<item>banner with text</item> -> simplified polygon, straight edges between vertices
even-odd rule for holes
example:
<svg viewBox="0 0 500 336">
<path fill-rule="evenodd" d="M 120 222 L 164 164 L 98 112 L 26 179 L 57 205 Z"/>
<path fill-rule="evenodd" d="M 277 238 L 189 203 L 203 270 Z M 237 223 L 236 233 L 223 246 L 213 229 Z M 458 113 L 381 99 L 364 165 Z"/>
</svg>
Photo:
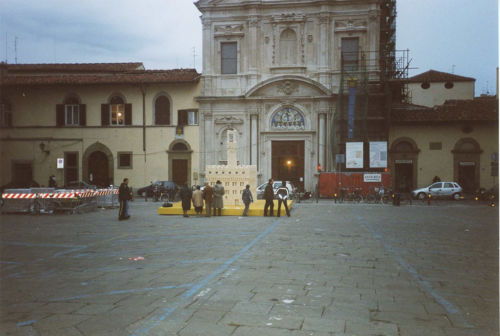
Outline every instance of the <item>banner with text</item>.
<svg viewBox="0 0 500 336">
<path fill-rule="evenodd" d="M 387 166 L 387 142 L 383 141 L 379 141 L 381 142 L 370 142 L 369 144 L 370 156 L 370 168 L 386 168 Z"/>
<path fill-rule="evenodd" d="M 346 145 L 346 168 L 363 168 L 363 142 L 347 142 Z"/>
</svg>

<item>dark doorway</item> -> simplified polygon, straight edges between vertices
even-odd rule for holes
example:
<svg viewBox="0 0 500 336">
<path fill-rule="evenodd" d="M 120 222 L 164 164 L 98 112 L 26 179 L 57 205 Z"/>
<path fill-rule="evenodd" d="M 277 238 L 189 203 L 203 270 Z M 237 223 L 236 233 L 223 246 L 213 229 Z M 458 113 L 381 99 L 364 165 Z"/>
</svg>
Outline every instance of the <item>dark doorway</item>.
<svg viewBox="0 0 500 336">
<path fill-rule="evenodd" d="M 395 163 L 395 191 L 402 192 L 410 192 L 413 188 L 413 163 Z"/>
<path fill-rule="evenodd" d="M 32 183 L 33 179 L 33 175 L 32 164 L 30 163 L 13 163 L 12 168 L 13 169 L 12 174 L 12 182 L 13 182 L 15 186 L 30 186 Z"/>
<path fill-rule="evenodd" d="M 304 187 L 304 182 L 299 179 L 304 177 L 304 141 L 272 141 L 272 177 L 274 180 L 291 181 L 294 185 L 299 186 L 302 190 Z"/>
<path fill-rule="evenodd" d="M 66 186 L 69 182 L 77 181 L 79 180 L 78 167 L 78 153 L 76 152 L 65 152 L 64 157 L 65 155 L 64 166 L 64 182 Z"/>
<path fill-rule="evenodd" d="M 109 178 L 108 159 L 106 154 L 100 151 L 95 151 L 89 156 L 88 161 L 88 170 L 89 174 L 87 178 L 88 178 L 89 183 L 97 186 L 106 187 L 110 184 Z"/>
<path fill-rule="evenodd" d="M 468 162 L 460 162 L 459 165 L 458 177 L 458 181 L 459 185 L 463 188 L 463 192 L 467 193 L 471 193 L 475 191 L 476 190 L 475 179 L 476 172 L 475 171 L 475 166 Z"/>
<path fill-rule="evenodd" d="M 178 185 L 182 185 L 188 182 L 188 160 L 182 159 L 173 159 L 172 162 L 172 178 L 174 182 Z"/>
</svg>

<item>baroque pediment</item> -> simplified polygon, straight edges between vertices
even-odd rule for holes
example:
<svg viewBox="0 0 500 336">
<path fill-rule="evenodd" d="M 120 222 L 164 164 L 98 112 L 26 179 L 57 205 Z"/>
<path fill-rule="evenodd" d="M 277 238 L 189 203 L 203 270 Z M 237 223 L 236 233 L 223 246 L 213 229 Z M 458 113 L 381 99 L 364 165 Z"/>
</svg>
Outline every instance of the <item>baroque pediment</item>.
<svg viewBox="0 0 500 336">
<path fill-rule="evenodd" d="M 316 96 L 323 96 L 327 93 L 323 90 L 309 83 L 291 79 L 286 79 L 267 84 L 253 91 L 249 96 L 260 97 L 293 97 Z"/>
<path fill-rule="evenodd" d="M 219 36 L 243 36 L 244 34 L 244 26 L 241 24 L 223 24 L 219 25 L 215 25 L 214 28 L 214 34 L 216 37 Z"/>
<path fill-rule="evenodd" d="M 335 30 L 336 32 L 357 31 L 366 31 L 367 29 L 367 21 L 365 20 L 339 20 L 335 22 Z"/>
<path fill-rule="evenodd" d="M 221 116 L 223 117 L 215 118 L 215 123 L 218 124 L 242 124 L 244 123 L 243 119 L 237 117 L 231 116 Z"/>
</svg>

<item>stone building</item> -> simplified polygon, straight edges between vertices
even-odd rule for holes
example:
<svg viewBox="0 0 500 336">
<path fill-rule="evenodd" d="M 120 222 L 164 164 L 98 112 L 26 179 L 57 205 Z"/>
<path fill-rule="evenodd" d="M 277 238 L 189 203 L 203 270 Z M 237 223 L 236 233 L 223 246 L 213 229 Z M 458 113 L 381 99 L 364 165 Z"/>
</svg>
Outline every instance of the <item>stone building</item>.
<svg viewBox="0 0 500 336">
<path fill-rule="evenodd" d="M 132 187 L 141 187 L 149 184 L 151 180 L 172 180 L 178 183 L 197 183 L 199 142 L 198 131 L 198 104 L 194 99 L 200 92 L 200 75 L 193 69 L 163 70 L 159 71 L 145 70 L 141 63 L 63 64 L 32 64 L 14 65 L 2 63 L 0 67 L 0 154 L 2 158 L 0 166 L 0 185 L 11 183 L 24 186 L 33 180 L 41 185 L 47 185 L 49 175 L 55 174 L 59 187 L 75 180 L 81 180 L 98 185 L 119 185 L 124 177 L 128 177 Z M 64 159 L 63 168 L 58 168 L 57 159 Z"/>
<path fill-rule="evenodd" d="M 436 175 L 443 181 L 454 181 L 459 183 L 467 194 L 481 187 L 490 188 L 498 185 L 498 100 L 496 96 L 474 97 L 474 85 L 475 79 L 431 70 L 409 78 L 408 83 L 412 104 L 397 104 L 393 106 L 389 138 L 389 168 L 391 172 L 392 186 L 397 190 L 405 191 L 428 186 Z"/>
<path fill-rule="evenodd" d="M 280 180 L 292 180 L 310 191 L 316 182 L 317 169 L 330 170 L 335 168 L 334 154 L 343 152 L 347 139 L 346 120 L 338 111 L 339 93 L 347 89 L 347 82 L 368 83 L 370 94 L 374 93 L 380 103 L 370 104 L 368 115 L 356 116 L 356 124 L 369 123 L 370 127 L 366 132 L 356 131 L 354 138 L 363 141 L 387 141 L 387 111 L 384 107 L 384 79 L 394 54 L 395 1 L 383 0 L 349 1 L 327 0 L 320 1 L 304 0 L 259 1 L 247 0 L 200 0 L 195 3 L 202 14 L 203 38 L 203 70 L 201 95 L 197 98 L 200 110 L 200 171 L 203 177 L 206 165 L 226 164 L 226 134 L 228 130 L 237 130 L 239 137 L 238 161 L 242 164 L 258 166 L 259 184 L 271 177 Z"/>
<path fill-rule="evenodd" d="M 430 107 L 443 104 L 446 100 L 461 99 L 474 99 L 474 91 L 475 79 L 454 74 L 442 72 L 434 70 L 430 70 L 423 73 L 408 78 L 407 84 L 410 101 L 412 104 Z"/>
</svg>

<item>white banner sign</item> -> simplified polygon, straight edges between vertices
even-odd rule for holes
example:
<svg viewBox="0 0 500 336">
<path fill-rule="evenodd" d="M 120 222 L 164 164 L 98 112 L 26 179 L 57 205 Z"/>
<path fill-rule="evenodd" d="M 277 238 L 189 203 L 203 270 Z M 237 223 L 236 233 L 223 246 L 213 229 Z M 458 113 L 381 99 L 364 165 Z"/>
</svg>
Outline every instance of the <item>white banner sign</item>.
<svg viewBox="0 0 500 336">
<path fill-rule="evenodd" d="M 370 168 L 386 168 L 387 166 L 387 142 L 383 141 L 379 142 L 371 142 L 369 143 L 370 147 Z"/>
<path fill-rule="evenodd" d="M 63 169 L 64 167 L 64 158 L 57 158 L 57 169 Z"/>
<path fill-rule="evenodd" d="M 363 168 L 363 142 L 347 142 L 346 145 L 346 168 Z"/>
<path fill-rule="evenodd" d="M 363 174 L 364 180 L 364 182 L 381 182 L 382 180 L 381 174 L 373 173 L 369 174 Z"/>
</svg>

